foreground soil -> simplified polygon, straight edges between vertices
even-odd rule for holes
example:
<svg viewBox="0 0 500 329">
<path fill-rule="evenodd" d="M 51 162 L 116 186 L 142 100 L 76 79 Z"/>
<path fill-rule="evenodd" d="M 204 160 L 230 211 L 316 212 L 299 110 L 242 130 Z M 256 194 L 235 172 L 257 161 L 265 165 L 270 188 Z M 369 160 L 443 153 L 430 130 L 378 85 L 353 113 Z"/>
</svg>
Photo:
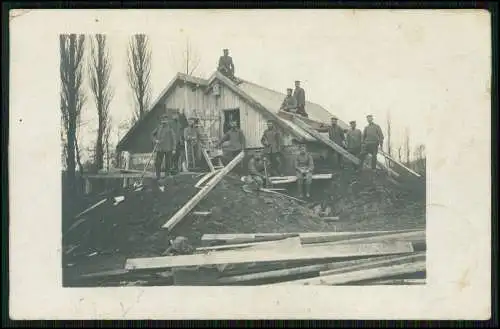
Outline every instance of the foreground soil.
<svg viewBox="0 0 500 329">
<path fill-rule="evenodd" d="M 360 173 L 343 172 L 335 174 L 332 180 L 315 182 L 311 197 L 307 203 L 301 203 L 276 194 L 243 192 L 239 177 L 228 175 L 195 207 L 194 211 L 210 211 L 212 215 L 206 216 L 189 215 L 171 232 L 160 227 L 200 190 L 193 186 L 202 176 L 194 174 L 185 174 L 165 179 L 165 188 L 162 192 L 152 183 L 146 184 L 141 192 L 132 189 L 112 191 L 105 195 L 95 195 L 63 209 L 63 262 L 68 276 L 122 268 L 126 258 L 159 256 L 166 250 L 169 240 L 179 235 L 187 237 L 194 246 L 199 246 L 201 235 L 209 233 L 255 233 L 383 230 L 425 228 L 425 196 L 408 189 L 397 188 L 382 175 L 368 171 Z M 106 202 L 78 219 L 74 218 L 77 213 L 105 198 Z M 319 217 L 326 211 L 330 217 L 337 215 L 338 221 L 329 222 Z M 295 184 L 288 186 L 275 186 L 282 188 L 289 187 L 288 195 L 295 195 Z M 125 200 L 114 206 L 114 199 L 118 196 L 123 196 Z"/>
</svg>

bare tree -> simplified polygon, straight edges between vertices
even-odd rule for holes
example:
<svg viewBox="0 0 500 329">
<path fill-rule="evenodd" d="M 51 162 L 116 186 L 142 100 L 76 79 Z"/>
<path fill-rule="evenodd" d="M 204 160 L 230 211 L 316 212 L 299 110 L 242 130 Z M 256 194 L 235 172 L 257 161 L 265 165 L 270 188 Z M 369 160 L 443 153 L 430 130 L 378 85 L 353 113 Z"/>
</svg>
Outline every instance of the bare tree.
<svg viewBox="0 0 500 329">
<path fill-rule="evenodd" d="M 128 69 L 127 73 L 130 86 L 132 90 L 135 106 L 133 120 L 138 120 L 144 115 L 148 108 L 151 96 L 151 84 L 150 80 L 151 68 L 151 50 L 148 37 L 143 34 L 135 34 L 130 40 L 128 50 Z"/>
<path fill-rule="evenodd" d="M 401 163 L 402 161 L 402 147 L 401 145 L 398 149 L 398 158 Z"/>
<path fill-rule="evenodd" d="M 83 75 L 82 71 L 83 65 L 83 59 L 85 48 L 85 35 L 65 34 L 60 36 L 60 76 L 61 82 L 60 103 L 60 107 L 63 120 L 63 127 L 65 135 L 66 168 L 69 193 L 76 193 L 76 174 L 75 167 L 77 126 L 81 110 L 86 99 L 83 89 Z"/>
<path fill-rule="evenodd" d="M 113 122 L 111 117 L 108 118 L 108 123 L 104 132 L 104 137 L 103 135 L 104 143 L 104 149 L 106 156 L 105 155 L 106 163 L 106 168 L 109 172 L 110 166 L 111 155 L 110 152 L 110 139 L 112 128 L 112 122 Z"/>
<path fill-rule="evenodd" d="M 173 69 L 184 73 L 187 75 L 192 75 L 196 73 L 199 68 L 201 58 L 198 51 L 192 45 L 189 39 L 190 38 L 186 38 L 185 44 L 183 47 L 181 54 L 181 58 L 179 61 L 179 55 L 176 49 L 170 48 L 170 63 Z"/>
<path fill-rule="evenodd" d="M 390 112 L 388 112 L 387 119 L 387 152 L 390 157 L 392 154 L 391 136 L 391 119 Z"/>
<path fill-rule="evenodd" d="M 410 164 L 410 151 L 410 134 L 409 129 L 407 126 L 405 129 L 405 142 L 406 160 L 406 165 L 409 166 Z"/>
<path fill-rule="evenodd" d="M 97 136 L 95 147 L 94 159 L 96 168 L 101 170 L 104 166 L 104 157 L 105 147 L 104 136 L 109 124 L 109 108 L 113 95 L 113 91 L 109 83 L 112 66 L 108 49 L 106 35 L 98 34 L 92 37 L 90 43 L 91 47 L 89 67 L 88 68 L 89 72 L 90 88 L 94 97 L 94 101 L 96 106 L 98 119 Z"/>
</svg>

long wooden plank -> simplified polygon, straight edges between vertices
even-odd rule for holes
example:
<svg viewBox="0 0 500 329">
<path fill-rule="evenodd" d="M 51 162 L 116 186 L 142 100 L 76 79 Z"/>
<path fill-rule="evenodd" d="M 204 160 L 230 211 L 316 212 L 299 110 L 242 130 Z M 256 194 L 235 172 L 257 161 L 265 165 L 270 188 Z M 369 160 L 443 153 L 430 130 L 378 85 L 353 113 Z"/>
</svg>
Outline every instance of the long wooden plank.
<svg viewBox="0 0 500 329">
<path fill-rule="evenodd" d="M 383 280 L 378 280 L 370 282 L 370 285 L 422 285 L 426 284 L 426 279 L 388 279 L 390 280 L 385 279 Z"/>
<path fill-rule="evenodd" d="M 223 241 L 230 242 L 239 239 L 254 239 L 262 237 L 276 237 L 289 236 L 290 234 L 299 236 L 303 239 L 311 239 L 318 238 L 318 240 L 308 240 L 307 243 L 320 242 L 324 242 L 319 238 L 334 236 L 332 237 L 349 236 L 368 235 L 368 236 L 376 234 L 382 235 L 418 231 L 420 229 L 405 229 L 407 230 L 371 231 L 356 231 L 334 232 L 302 232 L 280 233 L 234 233 L 212 234 L 204 234 L 201 239 L 203 241 Z"/>
<path fill-rule="evenodd" d="M 292 121 L 312 136 L 342 155 L 345 158 L 356 165 L 360 165 L 360 160 L 347 151 L 341 146 L 326 138 L 316 131 L 309 126 L 300 119 L 295 116 Z"/>
<path fill-rule="evenodd" d="M 330 247 L 305 248 L 289 250 L 285 249 L 265 250 L 222 251 L 205 254 L 199 254 L 183 256 L 171 256 L 148 258 L 127 259 L 126 263 L 126 269 L 141 269 L 164 268 L 189 266 L 247 263 L 256 262 L 265 262 L 295 260 L 303 260 L 333 258 L 344 258 L 396 254 L 414 252 L 411 243 L 399 242 L 393 243 L 364 244 L 354 245 L 341 245 Z"/>
<path fill-rule="evenodd" d="M 328 270 L 337 270 L 340 272 L 344 272 L 349 271 L 350 268 L 362 266 L 366 264 L 372 264 L 375 262 L 389 261 L 395 259 L 393 258 L 405 257 L 412 254 L 403 254 L 405 255 L 397 254 L 392 254 L 390 255 L 374 256 L 370 256 L 362 258 L 358 258 L 353 260 L 342 261 L 338 261 L 327 263 Z M 284 280 L 282 282 L 270 284 L 273 285 L 278 285 L 301 284 L 308 284 L 311 280 L 313 281 L 318 278 L 320 273 L 319 272 L 317 277 L 306 279 Z"/>
<path fill-rule="evenodd" d="M 253 247 L 253 249 L 260 248 L 271 248 L 283 246 L 291 247 L 301 247 L 301 241 L 299 237 L 293 238 L 288 238 L 275 241 L 251 242 L 247 243 L 233 244 L 227 244 L 215 246 L 199 247 L 195 249 L 198 251 L 212 251 L 221 250 L 240 249 Z M 289 244 L 292 243 L 292 245 Z"/>
<path fill-rule="evenodd" d="M 77 219 L 84 215 L 85 214 L 96 208 L 107 201 L 107 198 L 104 199 L 89 207 L 75 216 L 75 219 Z"/>
<path fill-rule="evenodd" d="M 329 276 L 320 277 L 320 285 L 335 285 L 352 283 L 365 280 L 387 277 L 398 275 L 409 274 L 426 270 L 426 261 L 419 261 L 419 262 L 396 265 L 388 267 L 383 267 L 352 272 L 336 274 Z"/>
<path fill-rule="evenodd" d="M 363 243 L 374 243 L 386 241 L 393 241 L 397 240 L 411 242 L 420 242 L 425 241 L 425 231 L 421 231 L 396 233 L 380 235 L 366 236 L 357 237 L 353 239 L 344 239 L 330 242 L 326 242 L 328 240 L 332 237 L 328 237 L 321 239 L 326 243 L 316 244 L 319 245 L 336 245 L 340 244 Z"/>
<path fill-rule="evenodd" d="M 217 173 L 197 194 L 180 209 L 161 227 L 171 230 L 211 191 L 222 179 L 225 175 L 229 173 L 237 164 L 241 162 L 244 157 L 244 152 L 240 152 L 231 162 Z"/>
<path fill-rule="evenodd" d="M 217 171 L 211 171 L 202 177 L 195 185 L 196 188 L 202 187 L 200 186 L 215 175 Z"/>
<path fill-rule="evenodd" d="M 406 171 L 416 177 L 421 178 L 421 175 L 409 168 L 400 162 L 381 150 L 379 150 L 379 153 L 392 162 L 398 165 L 398 166 Z"/>
<path fill-rule="evenodd" d="M 325 269 L 327 269 L 329 264 L 322 264 L 305 266 L 286 269 L 278 270 L 267 271 L 241 275 L 218 278 L 218 282 L 222 284 L 245 282 L 256 280 L 269 279 L 304 274 L 319 272 Z"/>
<path fill-rule="evenodd" d="M 413 262 L 409 262 L 402 264 L 394 264 L 390 266 L 383 266 L 374 267 L 368 261 L 351 267 L 341 267 L 333 271 L 329 275 L 325 275 L 307 279 L 296 280 L 281 282 L 273 285 L 308 285 L 341 284 L 349 283 L 359 281 L 382 278 L 390 276 L 413 273 L 421 271 L 425 271 L 425 260 L 418 260 Z"/>
<path fill-rule="evenodd" d="M 320 276 L 328 276 L 328 275 L 340 273 L 357 270 L 372 268 L 389 265 L 395 265 L 403 263 L 415 262 L 420 261 L 425 261 L 426 257 L 425 251 L 408 255 L 391 257 L 383 260 L 379 260 L 369 261 L 365 263 L 358 264 L 343 268 L 336 268 L 330 269 L 320 272 Z"/>
<path fill-rule="evenodd" d="M 274 177 L 274 176 L 269 178 L 272 184 L 284 184 L 296 182 L 297 180 L 296 176 L 288 176 Z M 315 180 L 327 180 L 333 178 L 332 174 L 313 174 L 312 179 Z"/>
</svg>

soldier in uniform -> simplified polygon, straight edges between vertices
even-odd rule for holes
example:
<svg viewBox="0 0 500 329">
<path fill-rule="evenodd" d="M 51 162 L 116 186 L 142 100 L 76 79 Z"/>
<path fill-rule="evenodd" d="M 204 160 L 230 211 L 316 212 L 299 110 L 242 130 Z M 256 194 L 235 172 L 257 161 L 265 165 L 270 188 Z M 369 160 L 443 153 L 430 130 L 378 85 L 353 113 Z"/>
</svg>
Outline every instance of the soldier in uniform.
<svg viewBox="0 0 500 329">
<path fill-rule="evenodd" d="M 360 153 L 361 153 L 362 137 L 362 133 L 356 126 L 356 121 L 350 121 L 350 129 L 347 131 L 346 136 L 346 145 L 348 152 L 357 157 L 359 157 Z"/>
<path fill-rule="evenodd" d="M 228 155 L 228 162 L 230 161 L 245 149 L 246 141 L 245 137 L 242 130 L 238 126 L 236 121 L 230 121 L 230 128 L 217 144 L 217 147 L 221 147 L 222 143 L 227 141 L 229 142 L 226 148 Z"/>
<path fill-rule="evenodd" d="M 248 175 L 244 178 L 245 184 L 242 188 L 249 193 L 248 187 L 251 186 L 254 190 L 258 190 L 264 186 L 264 183 L 268 181 L 268 177 L 266 176 L 265 163 L 266 159 L 262 157 L 260 153 L 255 153 L 250 159 L 248 163 Z"/>
<path fill-rule="evenodd" d="M 292 94 L 292 88 L 287 88 L 287 94 L 281 105 L 280 110 L 283 110 L 287 112 L 295 112 L 297 109 L 297 102 L 295 98 Z"/>
<path fill-rule="evenodd" d="M 296 80 L 298 81 L 295 81 L 295 89 L 293 95 L 297 103 L 297 114 L 299 114 L 305 117 L 309 117 L 308 116 L 305 110 L 305 93 L 304 89 L 300 87 L 300 81 Z"/>
<path fill-rule="evenodd" d="M 175 133 L 168 121 L 169 121 L 166 115 L 162 116 L 160 125 L 152 133 L 152 138 L 156 146 L 155 168 L 156 174 L 156 178 L 160 180 L 160 176 L 161 168 L 164 161 L 164 168 L 165 176 L 169 175 L 172 165 L 172 157 L 176 151 L 176 146 L 177 142 Z"/>
<path fill-rule="evenodd" d="M 274 126 L 272 121 L 270 119 L 267 124 L 269 128 L 262 134 L 261 142 L 264 146 L 264 152 L 266 156 L 270 161 L 272 175 L 282 176 L 281 167 L 281 159 L 282 145 L 281 134 L 278 128 Z"/>
<path fill-rule="evenodd" d="M 383 146 L 384 136 L 381 129 L 379 125 L 373 122 L 373 118 L 372 114 L 367 116 L 368 125 L 364 129 L 362 139 L 362 148 L 360 156 L 360 169 L 362 168 L 367 154 L 371 154 L 371 169 L 374 170 L 376 169 L 377 161 L 378 148 Z"/>
<path fill-rule="evenodd" d="M 194 157 L 195 164 L 199 164 L 201 157 L 201 150 L 200 133 L 200 129 L 195 124 L 195 119 L 191 117 L 188 121 L 188 126 L 184 130 L 184 139 L 187 144 L 187 149 Z"/>
<path fill-rule="evenodd" d="M 300 150 L 295 159 L 295 167 L 297 179 L 298 196 L 304 196 L 303 186 L 305 185 L 305 192 L 306 197 L 310 197 L 310 186 L 312 182 L 312 176 L 314 168 L 314 162 L 312 156 L 307 151 L 305 143 L 300 145 Z"/>
<path fill-rule="evenodd" d="M 227 49 L 223 49 L 223 53 L 224 55 L 219 58 L 218 67 L 218 71 L 220 72 L 227 77 L 231 79 L 235 78 L 234 77 L 235 69 L 233 61 L 231 56 L 229 56 L 229 50 Z"/>
<path fill-rule="evenodd" d="M 329 139 L 335 143 L 340 146 L 345 147 L 345 138 L 344 131 L 338 124 L 338 118 L 334 116 L 331 119 L 331 124 L 328 130 Z M 342 156 L 340 153 L 333 151 L 332 154 L 332 159 L 334 168 L 341 169 L 342 167 Z"/>
</svg>

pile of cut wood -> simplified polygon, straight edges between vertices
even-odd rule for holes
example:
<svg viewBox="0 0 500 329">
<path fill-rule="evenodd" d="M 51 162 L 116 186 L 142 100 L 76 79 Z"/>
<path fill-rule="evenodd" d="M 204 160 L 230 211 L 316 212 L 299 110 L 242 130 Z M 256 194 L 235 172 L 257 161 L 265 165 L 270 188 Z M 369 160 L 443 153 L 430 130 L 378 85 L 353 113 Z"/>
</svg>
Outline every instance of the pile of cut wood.
<svg viewBox="0 0 500 329">
<path fill-rule="evenodd" d="M 124 269 L 131 274 L 160 271 L 170 273 L 174 285 L 267 285 L 288 284 L 311 285 L 406 284 L 424 284 L 426 269 L 425 257 L 426 247 L 424 230 L 407 230 L 402 231 L 349 232 L 285 233 L 239 234 L 206 234 L 201 238 L 205 246 L 196 249 L 195 254 L 160 257 L 127 259 Z"/>
</svg>

